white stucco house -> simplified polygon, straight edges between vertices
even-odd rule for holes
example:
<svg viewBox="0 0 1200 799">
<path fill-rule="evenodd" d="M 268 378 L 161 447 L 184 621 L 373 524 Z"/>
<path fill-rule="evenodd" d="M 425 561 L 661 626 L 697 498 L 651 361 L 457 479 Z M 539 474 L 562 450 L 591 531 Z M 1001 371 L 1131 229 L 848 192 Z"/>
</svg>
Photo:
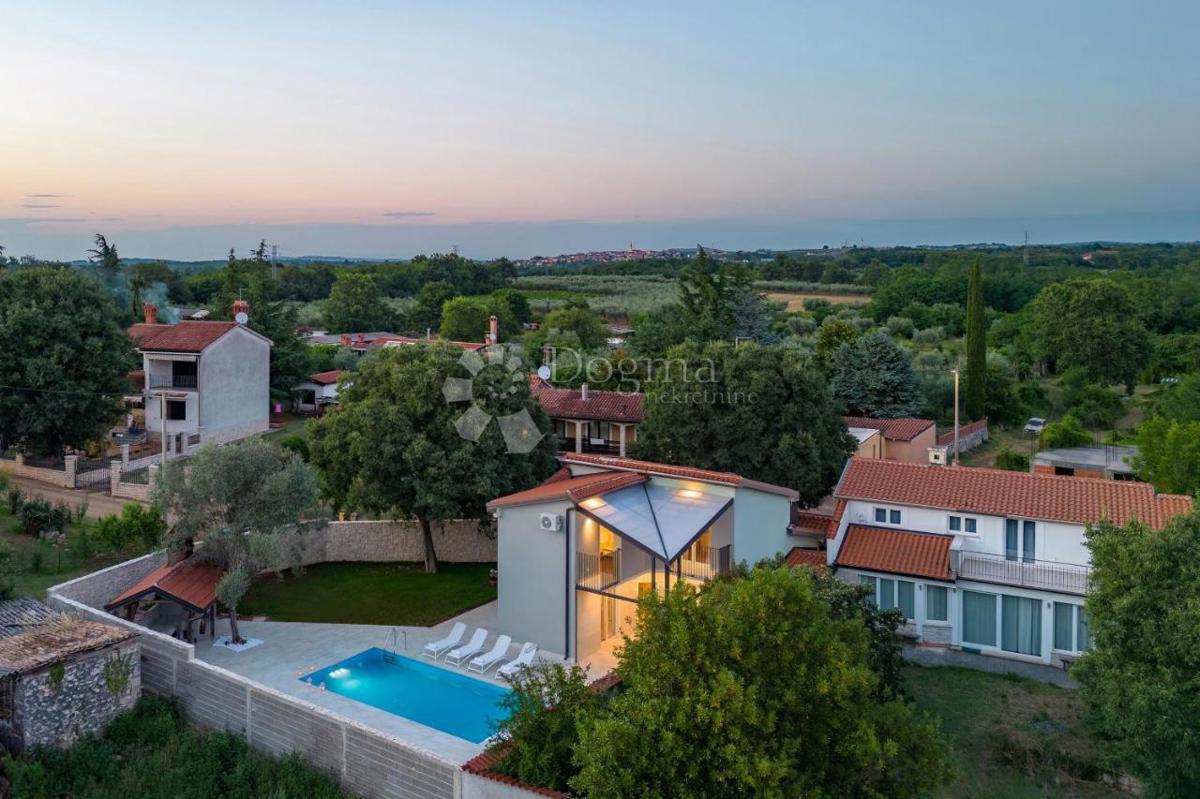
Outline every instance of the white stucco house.
<svg viewBox="0 0 1200 799">
<path fill-rule="evenodd" d="M 797 493 L 791 489 L 749 480 L 739 475 L 587 453 L 560 453 L 561 470 L 540 486 L 493 500 L 488 505 L 498 524 L 498 607 L 500 628 L 518 640 L 528 640 L 582 663 L 612 661 L 612 648 L 631 627 L 638 596 L 663 589 L 680 579 L 701 584 L 741 561 L 750 563 L 788 551 L 795 543 L 788 530 Z"/>
<path fill-rule="evenodd" d="M 1150 484 L 1052 476 L 977 468 L 928 465 L 854 457 L 849 461 L 834 492 L 830 511 L 798 513 L 792 532 L 809 557 L 795 562 L 822 562 L 840 578 L 870 587 L 879 606 L 901 609 L 906 619 L 903 631 L 920 643 L 1048 664 L 1067 664 L 1091 645 L 1085 600 L 1091 568 L 1084 528 L 1105 518 L 1121 525 L 1135 518 L 1158 530 L 1173 516 L 1192 509 L 1191 497 L 1156 494 Z"/>
<path fill-rule="evenodd" d="M 169 448 L 175 452 L 189 444 L 240 439 L 269 429 L 270 394 L 269 390 L 271 340 L 235 321 L 186 320 L 173 324 L 158 324 L 154 305 L 145 306 L 145 322 L 133 325 L 128 332 L 142 357 L 143 391 L 146 430 L 161 435 L 165 424 Z M 248 314 L 248 304 L 238 301 L 236 313 Z"/>
<path fill-rule="evenodd" d="M 331 370 L 310 374 L 308 380 L 296 386 L 294 390 L 296 398 L 294 403 L 295 411 L 302 413 L 314 413 L 320 415 L 331 406 L 337 403 L 339 383 L 342 377 L 351 373 L 343 370 Z"/>
</svg>

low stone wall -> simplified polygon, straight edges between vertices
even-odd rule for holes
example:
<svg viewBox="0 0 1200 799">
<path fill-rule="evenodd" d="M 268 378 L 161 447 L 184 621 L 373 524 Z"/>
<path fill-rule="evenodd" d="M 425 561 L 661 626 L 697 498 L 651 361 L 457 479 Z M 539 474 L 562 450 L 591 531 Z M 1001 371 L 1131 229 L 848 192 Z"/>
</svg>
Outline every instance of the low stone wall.
<svg viewBox="0 0 1200 799">
<path fill-rule="evenodd" d="M 136 637 L 102 649 L 69 658 L 64 664 L 60 684 L 53 684 L 50 667 L 20 676 L 14 698 L 23 743 L 26 747 L 45 746 L 68 746 L 86 734 L 102 730 L 112 718 L 135 704 L 141 693 L 139 645 Z M 106 676 L 106 666 L 113 658 L 129 658 L 131 669 L 126 685 L 115 694 L 110 690 Z"/>
<path fill-rule="evenodd" d="M 417 521 L 333 521 L 321 530 L 313 532 L 305 547 L 305 565 L 324 562 L 416 562 L 424 559 L 423 536 Z M 454 563 L 470 563 L 493 562 L 497 561 L 497 546 L 494 531 L 481 532 L 476 520 L 454 520 L 433 527 L 434 549 L 439 561 Z"/>
<path fill-rule="evenodd" d="M 18 453 L 13 461 L 5 460 L 0 463 L 0 468 L 14 476 L 27 478 L 66 488 L 74 488 L 77 460 L 77 456 L 71 455 L 64 457 L 64 470 L 31 466 L 25 463 L 24 454 Z"/>
<path fill-rule="evenodd" d="M 122 562 L 101 570 L 50 588 L 50 597 L 73 601 L 97 610 L 101 614 L 97 619 L 112 624 L 117 618 L 103 611 L 104 605 L 150 572 L 166 563 L 166 552 L 163 550 Z M 130 626 L 137 631 L 143 629 L 135 625 Z"/>
</svg>

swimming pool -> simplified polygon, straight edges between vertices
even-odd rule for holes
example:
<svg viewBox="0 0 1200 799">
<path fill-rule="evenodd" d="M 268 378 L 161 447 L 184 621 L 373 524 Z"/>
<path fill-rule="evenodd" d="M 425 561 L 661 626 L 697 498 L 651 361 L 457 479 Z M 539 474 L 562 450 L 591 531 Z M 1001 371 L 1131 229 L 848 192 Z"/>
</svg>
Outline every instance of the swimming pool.
<svg viewBox="0 0 1200 799">
<path fill-rule="evenodd" d="M 494 732 L 490 721 L 502 719 L 503 711 L 499 704 L 510 690 L 447 669 L 399 655 L 385 660 L 385 649 L 372 648 L 330 666 L 303 676 L 301 681 L 317 686 L 324 684 L 325 689 L 474 743 L 481 743 Z"/>
</svg>

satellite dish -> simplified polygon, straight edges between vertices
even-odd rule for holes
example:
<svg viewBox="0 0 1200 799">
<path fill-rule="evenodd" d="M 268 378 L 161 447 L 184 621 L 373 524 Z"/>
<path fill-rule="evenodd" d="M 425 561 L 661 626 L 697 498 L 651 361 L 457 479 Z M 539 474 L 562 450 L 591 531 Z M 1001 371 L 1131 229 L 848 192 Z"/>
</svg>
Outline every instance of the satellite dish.
<svg viewBox="0 0 1200 799">
<path fill-rule="evenodd" d="M 248 321 L 248 315 L 244 312 L 238 312 L 235 316 L 235 321 L 239 324 L 245 325 Z"/>
<path fill-rule="evenodd" d="M 550 379 L 552 373 L 550 367 L 546 365 L 543 365 L 538 368 L 537 373 L 540 378 L 547 381 Z"/>
</svg>

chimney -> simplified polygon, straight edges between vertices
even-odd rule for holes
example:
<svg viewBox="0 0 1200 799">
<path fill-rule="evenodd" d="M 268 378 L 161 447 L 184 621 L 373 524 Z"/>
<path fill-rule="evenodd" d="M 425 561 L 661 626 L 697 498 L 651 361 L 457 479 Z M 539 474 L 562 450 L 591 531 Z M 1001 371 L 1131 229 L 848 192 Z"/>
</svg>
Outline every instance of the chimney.
<svg viewBox="0 0 1200 799">
<path fill-rule="evenodd" d="M 340 337 L 340 342 L 342 346 L 348 347 L 352 344 L 351 334 L 342 333 Z"/>
<path fill-rule="evenodd" d="M 242 313 L 249 315 L 249 305 L 248 301 L 242 299 L 238 299 L 234 301 L 232 308 L 235 317 L 236 319 L 237 314 Z"/>
<path fill-rule="evenodd" d="M 581 399 L 586 402 L 589 398 L 588 383 L 583 383 L 581 386 Z"/>
<path fill-rule="evenodd" d="M 146 324 L 157 324 L 157 307 L 152 303 L 147 303 L 143 304 L 144 320 Z"/>
<path fill-rule="evenodd" d="M 489 318 L 489 330 L 485 344 L 498 344 L 498 319 L 496 315 L 491 315 Z"/>
</svg>

